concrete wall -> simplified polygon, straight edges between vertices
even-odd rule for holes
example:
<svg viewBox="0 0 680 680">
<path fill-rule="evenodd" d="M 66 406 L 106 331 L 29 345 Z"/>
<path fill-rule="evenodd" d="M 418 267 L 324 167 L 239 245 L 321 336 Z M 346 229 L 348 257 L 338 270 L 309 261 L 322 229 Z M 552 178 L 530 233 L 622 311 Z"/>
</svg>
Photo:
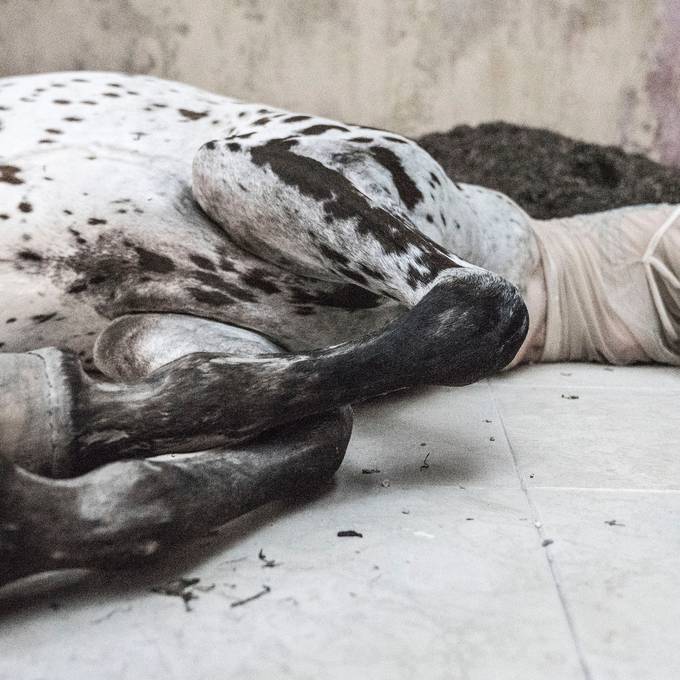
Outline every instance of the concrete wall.
<svg viewBox="0 0 680 680">
<path fill-rule="evenodd" d="M 67 69 L 110 69 L 158 74 L 243 98 L 394 129 L 410 135 L 449 128 L 455 124 L 500 119 L 553 128 L 573 136 L 645 151 L 666 162 L 680 164 L 680 0 L 27 0 L 0 0 L 0 75 Z"/>
</svg>

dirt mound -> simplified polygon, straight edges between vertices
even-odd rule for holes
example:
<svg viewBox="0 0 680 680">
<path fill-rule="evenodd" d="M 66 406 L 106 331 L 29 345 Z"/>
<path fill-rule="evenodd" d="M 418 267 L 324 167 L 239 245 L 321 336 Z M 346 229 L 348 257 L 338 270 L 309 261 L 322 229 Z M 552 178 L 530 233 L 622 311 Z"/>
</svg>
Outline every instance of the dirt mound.
<svg viewBox="0 0 680 680">
<path fill-rule="evenodd" d="M 453 180 L 494 188 L 510 196 L 531 215 L 537 218 L 560 217 L 643 203 L 680 203 L 680 169 L 668 167 L 655 162 L 640 154 L 627 153 L 619 148 L 586 143 L 546 130 L 503 123 L 488 123 L 473 127 L 462 125 L 445 132 L 428 134 L 417 140 L 442 166 Z"/>
</svg>

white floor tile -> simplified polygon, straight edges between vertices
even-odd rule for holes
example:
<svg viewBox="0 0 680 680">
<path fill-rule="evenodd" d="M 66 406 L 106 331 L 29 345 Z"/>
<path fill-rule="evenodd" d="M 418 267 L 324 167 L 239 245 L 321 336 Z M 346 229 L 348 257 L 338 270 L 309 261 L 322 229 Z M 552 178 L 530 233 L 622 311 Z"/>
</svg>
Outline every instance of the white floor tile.
<svg viewBox="0 0 680 680">
<path fill-rule="evenodd" d="M 409 393 L 405 392 L 355 407 L 355 426 L 344 469 L 360 475 L 363 470 L 379 470 L 379 473 L 364 473 L 364 484 L 378 484 L 387 479 L 393 483 L 433 485 L 446 484 L 469 486 L 503 486 L 518 487 L 518 479 L 504 433 L 495 410 L 489 386 L 483 383 L 461 388 L 431 388 Z"/>
<path fill-rule="evenodd" d="M 594 680 L 674 680 L 680 677 L 680 652 L 678 626 L 680 612 L 680 493 L 656 493 L 609 491 L 574 491 L 533 489 L 531 494 L 540 513 L 544 532 L 555 542 L 546 548 L 551 554 L 585 659 Z"/>
<path fill-rule="evenodd" d="M 650 365 L 621 367 L 590 363 L 547 363 L 524 366 L 497 375 L 489 380 L 500 387 L 603 387 L 608 388 L 619 387 L 633 389 L 658 390 L 680 390 L 680 368 Z"/>
<path fill-rule="evenodd" d="M 595 488 L 680 489 L 680 428 L 679 393 L 672 391 L 582 387 L 575 389 L 554 387 L 495 388 L 497 403 L 524 480 L 530 486 L 550 486 Z"/>
</svg>

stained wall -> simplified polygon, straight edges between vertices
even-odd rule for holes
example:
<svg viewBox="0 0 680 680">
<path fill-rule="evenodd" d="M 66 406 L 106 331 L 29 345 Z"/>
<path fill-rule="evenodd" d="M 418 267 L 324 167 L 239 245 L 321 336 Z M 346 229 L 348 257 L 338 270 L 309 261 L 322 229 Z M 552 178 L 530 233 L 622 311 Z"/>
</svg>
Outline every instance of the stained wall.
<svg viewBox="0 0 680 680">
<path fill-rule="evenodd" d="M 148 73 L 188 82 L 230 95 L 395 130 L 411 135 L 448 128 L 454 125 L 500 119 L 551 128 L 576 137 L 647 152 L 665 162 L 680 164 L 680 0 L 0 0 L 0 75 L 67 69 L 106 69 Z"/>
</svg>

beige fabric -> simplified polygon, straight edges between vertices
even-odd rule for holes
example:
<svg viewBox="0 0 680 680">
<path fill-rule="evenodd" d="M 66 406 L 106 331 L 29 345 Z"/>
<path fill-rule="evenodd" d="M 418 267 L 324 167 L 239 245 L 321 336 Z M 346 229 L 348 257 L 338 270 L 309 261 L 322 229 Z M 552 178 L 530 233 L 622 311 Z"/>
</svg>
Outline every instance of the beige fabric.
<svg viewBox="0 0 680 680">
<path fill-rule="evenodd" d="M 543 260 L 547 297 L 547 310 L 543 361 L 578 360 L 604 361 L 615 364 L 627 364 L 637 362 L 657 362 L 680 366 L 680 207 L 665 205 L 645 205 L 568 218 L 531 222 Z"/>
</svg>

